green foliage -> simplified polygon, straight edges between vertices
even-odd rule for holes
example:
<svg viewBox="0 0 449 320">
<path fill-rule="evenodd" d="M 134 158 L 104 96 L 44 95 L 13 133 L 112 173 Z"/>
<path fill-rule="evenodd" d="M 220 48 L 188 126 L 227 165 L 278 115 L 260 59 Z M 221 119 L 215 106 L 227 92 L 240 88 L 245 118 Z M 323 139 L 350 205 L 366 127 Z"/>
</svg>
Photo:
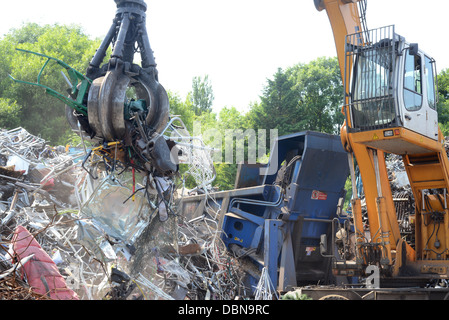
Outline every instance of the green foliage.
<svg viewBox="0 0 449 320">
<path fill-rule="evenodd" d="M 449 69 L 446 69 L 439 73 L 438 78 L 438 93 L 439 97 L 437 107 L 438 114 L 439 126 L 444 136 L 449 136 Z"/>
<path fill-rule="evenodd" d="M 233 189 L 234 187 L 237 170 L 237 164 L 233 163 L 225 163 L 223 152 L 225 145 L 224 138 L 227 130 L 233 130 L 244 125 L 244 116 L 234 108 L 226 108 L 222 109 L 218 116 L 214 113 L 209 111 L 203 111 L 197 115 L 193 113 L 191 104 L 188 98 L 183 103 L 179 97 L 170 93 L 170 102 L 174 101 L 174 109 L 171 104 L 171 111 L 172 115 L 179 114 L 181 117 L 186 116 L 183 120 L 190 133 L 194 136 L 201 136 L 206 145 L 210 147 L 218 150 L 218 152 L 212 155 L 216 173 L 216 178 L 213 183 L 213 186 L 221 190 Z M 195 187 L 195 182 L 189 177 L 185 177 L 186 181 L 186 187 L 191 188 Z M 180 166 L 180 172 L 182 176 L 187 170 L 186 166 Z M 235 145 L 236 141 L 234 141 L 232 151 L 235 152 Z"/>
<path fill-rule="evenodd" d="M 13 129 L 17 127 L 21 126 L 19 115 L 20 113 L 20 108 L 15 101 L 11 101 L 10 99 L 0 98 L 0 128 L 5 129 Z"/>
<path fill-rule="evenodd" d="M 438 75 L 438 90 L 441 98 L 445 100 L 449 99 L 449 69 L 444 69 L 446 70 L 442 70 Z"/>
<path fill-rule="evenodd" d="M 42 26 L 35 23 L 28 23 L 23 25 L 21 28 L 15 29 L 11 29 L 9 33 L 5 36 L 10 39 L 14 42 L 18 44 L 29 43 L 36 43 L 41 35 L 48 31 L 51 27 L 50 25 L 46 25 Z"/>
<path fill-rule="evenodd" d="M 227 190 L 234 189 L 235 185 L 235 181 L 237 173 L 237 168 L 239 167 L 235 164 L 221 163 L 215 163 L 216 177 L 212 185 L 220 190 Z"/>
<path fill-rule="evenodd" d="M 301 103 L 298 93 L 294 88 L 295 83 L 291 76 L 291 70 L 284 71 L 279 68 L 275 74 L 273 79 L 267 79 L 267 84 L 263 91 L 263 95 L 259 104 L 253 104 L 249 112 L 252 124 L 258 129 L 278 129 L 279 134 L 282 135 L 299 131 L 304 127 L 302 121 L 303 115 L 300 107 Z"/>
<path fill-rule="evenodd" d="M 311 130 L 338 134 L 344 119 L 343 115 L 340 111 L 343 99 L 343 89 L 338 61 L 336 58 L 319 58 L 307 64 L 300 64 L 292 68 L 293 77 L 296 81 L 293 89 L 298 93 L 301 104 L 300 105 L 302 112 L 302 122 L 306 130 Z"/>
<path fill-rule="evenodd" d="M 194 113 L 189 97 L 184 102 L 179 95 L 168 90 L 167 93 L 169 98 L 170 108 L 170 112 L 172 116 L 179 116 L 183 122 L 186 126 L 188 131 L 191 132 L 193 129 L 193 124 L 195 116 L 195 111 Z"/>
<path fill-rule="evenodd" d="M 438 91 L 439 97 L 437 106 L 438 116 L 440 124 L 440 128 L 446 127 L 449 120 L 449 69 L 444 69 L 438 76 Z M 448 131 L 445 136 L 449 134 Z"/>
<path fill-rule="evenodd" d="M 440 128 L 443 135 L 444 136 L 446 137 L 449 136 L 449 122 L 445 122 L 447 123 L 442 124 L 444 123 L 439 123 L 439 128 Z"/>
<path fill-rule="evenodd" d="M 346 180 L 344 188 L 346 191 L 345 199 L 343 207 L 343 210 L 348 210 L 352 197 L 352 183 L 350 175 Z"/>
<path fill-rule="evenodd" d="M 247 155 L 247 145 L 245 141 L 241 141 L 238 137 L 234 138 L 230 133 L 240 130 L 242 132 L 250 127 L 247 127 L 246 117 L 234 107 L 225 107 L 219 112 L 217 124 L 217 132 L 223 137 L 221 149 L 224 151 L 228 150 L 227 148 L 231 149 L 233 156 L 237 156 L 237 152 L 241 152 L 245 155 Z M 235 186 L 235 179 L 237 174 L 238 164 L 234 162 L 226 162 L 226 155 L 222 152 L 219 164 L 215 162 L 215 168 L 217 175 L 213 185 L 223 190 L 233 189 Z M 238 150 L 240 146 L 244 146 L 243 150 Z M 214 145 L 215 148 L 219 146 Z"/>
<path fill-rule="evenodd" d="M 343 89 L 338 62 L 337 58 L 319 58 L 307 64 L 298 64 L 285 70 L 278 69 L 272 79 L 268 79 L 261 98 L 260 104 L 252 104 L 249 114 L 253 125 L 261 129 L 278 129 L 279 135 L 283 135 L 307 130 L 311 130 L 330 133 L 338 133 L 343 120 L 343 116 L 340 111 Z"/>
<path fill-rule="evenodd" d="M 209 80 L 208 75 L 203 78 L 198 76 L 193 78 L 192 85 L 192 92 L 190 96 L 194 111 L 197 116 L 204 112 L 210 112 L 212 109 L 212 105 L 214 97 L 212 86 Z"/>
</svg>

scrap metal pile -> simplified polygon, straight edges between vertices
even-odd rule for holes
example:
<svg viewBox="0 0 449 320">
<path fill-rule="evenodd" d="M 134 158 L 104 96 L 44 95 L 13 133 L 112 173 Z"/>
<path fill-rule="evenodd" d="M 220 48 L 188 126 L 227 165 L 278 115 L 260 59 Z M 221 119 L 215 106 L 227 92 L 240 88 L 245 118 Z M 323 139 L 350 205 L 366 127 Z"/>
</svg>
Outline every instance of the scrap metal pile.
<svg viewBox="0 0 449 320">
<path fill-rule="evenodd" d="M 14 276 L 17 280 L 45 298 L 58 299 L 229 299 L 245 294 L 237 262 L 227 254 L 221 242 L 216 220 L 203 218 L 187 222 L 176 207 L 185 193 L 185 176 L 192 175 L 197 184 L 196 191 L 208 193 L 215 176 L 210 149 L 205 146 L 200 138 L 190 136 L 181 118 L 170 114 L 168 95 L 158 79 L 158 73 L 146 29 L 146 3 L 142 0 L 115 0 L 117 10 L 109 31 L 90 62 L 84 75 L 58 59 L 40 53 L 17 49 L 46 59 L 35 83 L 10 77 L 16 82 L 44 88 L 46 93 L 65 103 L 68 123 L 79 136 L 82 142 L 79 149 L 51 148 L 41 139 L 30 134 L 22 128 L 1 132 L 0 141 L 2 160 L 0 176 L 2 252 L 0 256 L 2 278 Z M 62 73 L 69 86 L 69 97 L 41 84 L 41 75 L 46 67 L 51 65 L 63 68 Z M 113 48 L 109 60 L 104 62 L 110 44 Z M 133 61 L 135 53 L 140 53 L 140 60 L 138 64 Z M 179 169 L 182 163 L 188 167 L 181 176 Z M 13 295 L 1 295 L 5 300 Z"/>
<path fill-rule="evenodd" d="M 87 158 L 83 148 L 50 147 L 41 139 L 30 134 L 23 127 L 7 131 L 0 131 L 1 166 L 0 185 L 1 200 L 0 207 L 2 245 L 0 253 L 0 299 L 7 299 L 231 299 L 247 294 L 241 280 L 243 275 L 236 260 L 228 254 L 221 240 L 216 220 L 201 217 L 187 222 L 176 207 L 186 191 L 182 186 L 182 179 L 176 181 L 160 180 L 162 194 L 149 194 L 145 184 L 146 176 L 132 170 L 108 171 L 97 164 L 104 162 L 103 154 L 90 155 L 88 162 L 82 161 Z M 206 148 L 187 147 L 198 161 L 207 161 Z M 198 181 L 200 185 L 208 181 Z"/>
<path fill-rule="evenodd" d="M 401 156 L 393 154 L 386 154 L 386 166 L 391 189 L 397 213 L 398 221 L 400 225 L 401 234 L 412 234 L 412 227 L 410 221 L 410 214 L 414 211 L 413 202 L 413 194 L 409 184 L 408 176 L 407 176 Z M 362 200 L 362 211 L 365 223 L 368 220 L 363 185 L 360 173 L 356 168 L 356 187 L 358 194 L 357 196 Z"/>
</svg>

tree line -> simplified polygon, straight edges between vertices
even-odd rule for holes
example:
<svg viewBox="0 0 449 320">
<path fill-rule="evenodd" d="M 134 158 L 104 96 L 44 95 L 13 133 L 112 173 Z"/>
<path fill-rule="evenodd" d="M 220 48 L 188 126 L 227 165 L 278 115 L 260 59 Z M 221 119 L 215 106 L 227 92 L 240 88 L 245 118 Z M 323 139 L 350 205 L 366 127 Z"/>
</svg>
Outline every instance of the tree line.
<svg viewBox="0 0 449 320">
<path fill-rule="evenodd" d="M 213 87 L 207 75 L 195 76 L 192 80 L 192 90 L 184 97 L 166 87 L 169 97 L 171 114 L 181 116 L 190 133 L 194 130 L 194 123 L 200 123 L 203 132 L 213 128 L 224 137 L 226 130 L 265 130 L 276 129 L 279 136 L 307 130 L 338 134 L 344 119 L 341 109 L 343 94 L 343 88 L 337 57 L 320 57 L 308 63 L 301 63 L 282 69 L 274 70 L 273 76 L 267 79 L 257 102 L 251 103 L 247 112 L 242 112 L 238 109 L 248 106 L 219 106 L 220 112 L 214 112 L 212 108 L 214 98 Z M 53 145 L 64 144 L 77 139 L 65 119 L 65 109 L 60 101 L 44 93 L 42 88 L 14 83 L 7 75 L 12 74 L 15 78 L 34 82 L 45 60 L 37 56 L 15 51 L 15 47 L 41 53 L 60 59 L 83 74 L 102 39 L 90 39 L 78 25 L 40 25 L 33 23 L 26 23 L 20 28 L 11 30 L 0 41 L 0 128 L 7 129 L 23 127 L 33 134 L 39 135 Z M 445 69 L 438 75 L 439 91 L 439 101 L 438 106 L 440 127 L 445 135 L 449 135 L 449 70 Z M 217 188 L 224 190 L 233 188 L 237 169 L 237 163 L 218 162 L 215 166 L 217 177 L 214 184 Z M 42 75 L 41 82 L 59 92 L 65 92 L 68 87 L 59 69 L 50 69 Z M 267 152 L 270 143 L 266 140 Z"/>
</svg>

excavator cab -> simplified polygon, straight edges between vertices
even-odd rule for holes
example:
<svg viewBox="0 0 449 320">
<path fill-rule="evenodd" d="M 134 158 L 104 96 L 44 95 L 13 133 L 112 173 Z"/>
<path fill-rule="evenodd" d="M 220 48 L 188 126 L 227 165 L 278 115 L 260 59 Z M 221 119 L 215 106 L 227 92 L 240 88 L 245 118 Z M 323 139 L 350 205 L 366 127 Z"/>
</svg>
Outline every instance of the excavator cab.
<svg viewBox="0 0 449 320">
<path fill-rule="evenodd" d="M 436 83 L 435 60 L 420 50 L 417 44 L 407 43 L 403 37 L 395 33 L 394 25 L 351 34 L 346 36 L 345 57 L 345 74 L 344 81 L 348 114 L 346 114 L 348 126 L 348 132 L 362 132 L 382 129 L 382 137 L 371 136 L 372 146 L 392 153 L 403 154 L 400 139 L 391 140 L 387 138 L 401 135 L 399 128 L 404 128 L 434 140 L 438 140 L 438 119 L 436 107 Z"/>
</svg>

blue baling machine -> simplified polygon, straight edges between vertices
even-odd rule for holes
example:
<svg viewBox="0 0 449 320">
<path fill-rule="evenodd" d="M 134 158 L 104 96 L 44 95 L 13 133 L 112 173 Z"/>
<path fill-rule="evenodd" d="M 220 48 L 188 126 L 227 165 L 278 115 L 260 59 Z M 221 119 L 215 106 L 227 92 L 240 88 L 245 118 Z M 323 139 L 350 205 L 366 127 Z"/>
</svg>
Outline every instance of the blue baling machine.
<svg viewBox="0 0 449 320">
<path fill-rule="evenodd" d="M 223 231 L 222 239 L 228 249 L 240 257 L 249 261 L 260 271 L 264 268 L 276 290 L 283 291 L 296 286 L 321 283 L 332 283 L 331 257 L 321 254 L 320 247 L 322 239 L 333 239 L 340 217 L 337 212 L 345 196 L 344 186 L 349 174 L 348 157 L 342 146 L 339 136 L 309 131 L 279 137 L 274 143 L 267 166 L 240 164 L 235 189 L 214 194 L 215 203 L 220 203 L 220 210 L 219 224 Z M 207 201 L 206 197 L 199 198 L 192 197 L 183 200 L 187 212 L 198 214 L 201 210 L 201 201 Z M 249 277 L 250 286 L 254 287 L 259 279 L 255 277 Z"/>
</svg>

